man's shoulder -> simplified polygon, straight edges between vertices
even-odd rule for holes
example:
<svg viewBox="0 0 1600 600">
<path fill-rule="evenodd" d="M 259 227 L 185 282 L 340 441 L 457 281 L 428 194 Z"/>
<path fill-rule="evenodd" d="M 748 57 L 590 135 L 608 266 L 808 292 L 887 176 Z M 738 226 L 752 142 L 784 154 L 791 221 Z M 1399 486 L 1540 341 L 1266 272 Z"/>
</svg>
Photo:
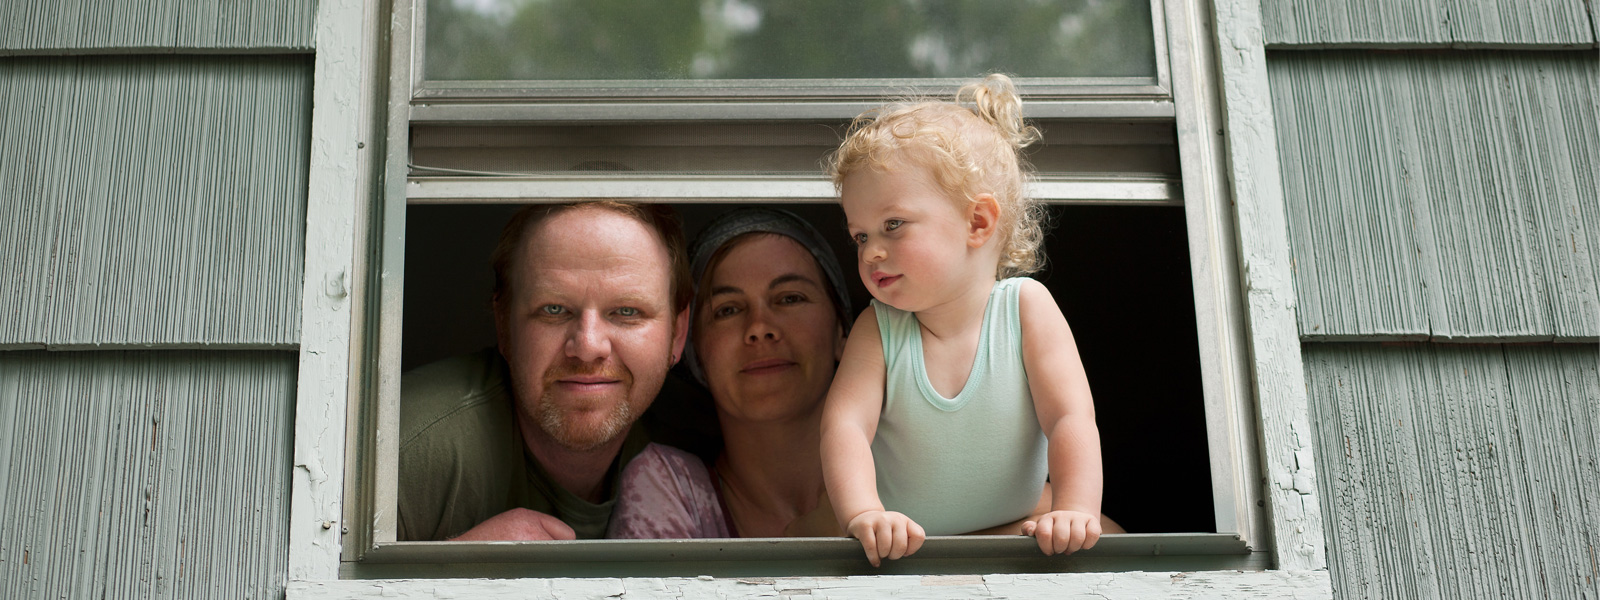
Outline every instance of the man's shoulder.
<svg viewBox="0 0 1600 600">
<path fill-rule="evenodd" d="M 487 417 L 498 420 L 508 418 L 503 410 L 509 407 L 510 393 L 503 360 L 495 349 L 489 348 L 482 351 L 451 357 L 416 368 L 403 374 L 401 383 L 400 440 L 402 448 L 435 427 L 459 421 L 475 421 L 484 416 L 478 413 L 493 412 Z"/>
</svg>

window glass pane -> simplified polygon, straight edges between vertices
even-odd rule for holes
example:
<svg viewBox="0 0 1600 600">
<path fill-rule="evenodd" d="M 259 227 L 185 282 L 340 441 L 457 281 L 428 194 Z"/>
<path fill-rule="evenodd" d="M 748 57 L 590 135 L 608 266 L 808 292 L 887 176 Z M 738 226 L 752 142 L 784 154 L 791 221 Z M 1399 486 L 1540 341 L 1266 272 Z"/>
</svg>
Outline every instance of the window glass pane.
<svg viewBox="0 0 1600 600">
<path fill-rule="evenodd" d="M 964 78 L 998 70 L 1022 77 L 1154 77 L 1156 72 L 1150 3 L 1144 0 L 652 0 L 427 0 L 425 75 L 429 80 L 652 80 L 721 79 Z"/>
</svg>

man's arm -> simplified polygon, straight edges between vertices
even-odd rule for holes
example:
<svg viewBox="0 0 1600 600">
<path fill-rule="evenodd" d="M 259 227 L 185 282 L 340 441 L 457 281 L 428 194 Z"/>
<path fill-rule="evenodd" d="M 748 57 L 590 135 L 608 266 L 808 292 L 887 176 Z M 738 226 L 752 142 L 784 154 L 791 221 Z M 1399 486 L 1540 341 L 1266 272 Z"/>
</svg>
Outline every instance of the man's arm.
<svg viewBox="0 0 1600 600">
<path fill-rule="evenodd" d="M 505 511 L 473 527 L 450 541 L 524 541 L 575 540 L 576 535 L 573 529 L 558 519 L 550 515 L 520 507 Z"/>
</svg>

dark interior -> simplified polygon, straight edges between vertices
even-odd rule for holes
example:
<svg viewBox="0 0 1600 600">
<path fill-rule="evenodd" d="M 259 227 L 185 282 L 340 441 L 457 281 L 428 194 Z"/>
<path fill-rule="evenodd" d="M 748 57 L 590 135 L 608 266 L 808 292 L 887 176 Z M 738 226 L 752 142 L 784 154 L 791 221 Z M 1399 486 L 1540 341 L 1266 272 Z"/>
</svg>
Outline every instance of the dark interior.
<svg viewBox="0 0 1600 600">
<path fill-rule="evenodd" d="M 1133 533 L 1215 531 L 1194 307 L 1183 208 L 1167 206 L 1053 206 L 1046 269 L 1033 276 L 1050 287 L 1073 329 L 1095 398 L 1105 474 L 1103 511 Z M 492 278 L 487 260 L 506 218 L 520 208 L 512 205 L 412 205 L 407 212 L 402 367 L 407 370 L 438 359 L 491 346 L 495 341 L 489 299 Z M 656 440 L 673 444 L 710 458 L 719 446 L 709 395 L 681 369 L 676 369 L 645 421 Z M 847 274 L 853 274 L 854 255 L 843 232 L 843 213 L 833 204 L 778 205 L 811 220 L 823 233 L 837 232 L 835 250 Z M 690 240 L 715 215 L 730 208 L 725 204 L 678 204 Z M 869 297 L 857 278 L 849 277 L 855 311 L 865 307 Z"/>
</svg>

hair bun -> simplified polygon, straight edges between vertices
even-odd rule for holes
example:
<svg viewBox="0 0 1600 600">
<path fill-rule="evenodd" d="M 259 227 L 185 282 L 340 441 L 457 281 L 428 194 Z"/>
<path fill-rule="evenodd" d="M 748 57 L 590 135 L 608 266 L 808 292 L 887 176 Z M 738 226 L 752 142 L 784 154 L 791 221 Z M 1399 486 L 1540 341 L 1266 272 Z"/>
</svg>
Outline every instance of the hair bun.
<svg viewBox="0 0 1600 600">
<path fill-rule="evenodd" d="M 970 103 L 976 115 L 996 128 L 1003 138 L 1009 141 L 1014 148 L 1022 149 L 1041 138 L 1037 128 L 1025 125 L 1022 115 L 1022 100 L 1012 80 L 1004 74 L 992 73 L 980 81 L 965 85 L 957 92 L 956 103 L 964 105 Z"/>
</svg>

